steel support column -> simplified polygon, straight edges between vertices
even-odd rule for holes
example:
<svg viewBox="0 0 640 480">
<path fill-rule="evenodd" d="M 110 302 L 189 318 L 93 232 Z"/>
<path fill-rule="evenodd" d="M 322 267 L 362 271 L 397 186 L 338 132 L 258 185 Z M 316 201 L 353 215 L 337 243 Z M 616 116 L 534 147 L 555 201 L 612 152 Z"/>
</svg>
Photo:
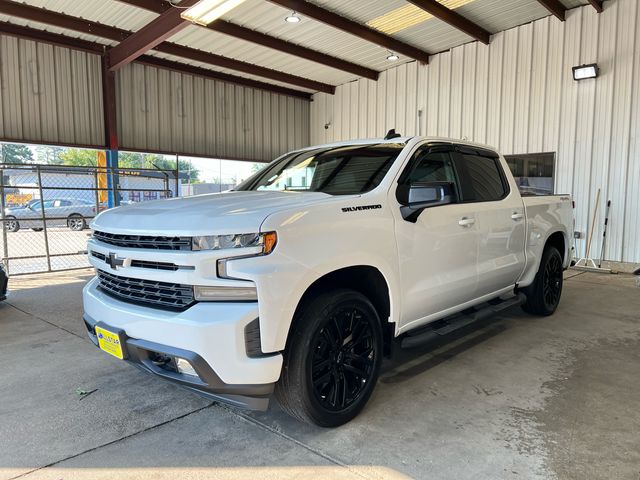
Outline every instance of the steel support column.
<svg viewBox="0 0 640 480">
<path fill-rule="evenodd" d="M 117 171 L 118 167 L 118 147 L 119 149 L 117 130 L 117 108 L 115 82 L 115 72 L 109 70 L 107 56 L 105 55 L 102 60 L 103 100 L 103 104 L 105 123 L 106 163 L 107 169 L 108 201 L 108 207 L 111 208 L 120 204 L 120 200 L 117 190 L 119 180 Z"/>
</svg>

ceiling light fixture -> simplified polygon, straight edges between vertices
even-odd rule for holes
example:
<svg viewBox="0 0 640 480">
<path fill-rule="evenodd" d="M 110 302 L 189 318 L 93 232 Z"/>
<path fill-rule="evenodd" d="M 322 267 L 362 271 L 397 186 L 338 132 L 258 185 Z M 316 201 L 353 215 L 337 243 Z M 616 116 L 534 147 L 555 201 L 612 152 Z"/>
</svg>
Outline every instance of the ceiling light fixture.
<svg viewBox="0 0 640 480">
<path fill-rule="evenodd" d="M 302 20 L 301 19 L 297 14 L 295 11 L 284 19 L 288 23 L 298 23 Z"/>
<path fill-rule="evenodd" d="M 598 77 L 599 71 L 597 64 L 592 64 L 573 67 L 573 76 L 574 80 L 578 81 Z"/>
<path fill-rule="evenodd" d="M 200 25 L 206 26 L 224 15 L 244 2 L 246 0 L 201 0 L 181 13 L 181 17 L 184 19 Z"/>
<path fill-rule="evenodd" d="M 395 61 L 399 60 L 400 57 L 395 53 L 393 52 L 389 52 L 389 55 L 385 58 L 389 61 Z"/>
</svg>

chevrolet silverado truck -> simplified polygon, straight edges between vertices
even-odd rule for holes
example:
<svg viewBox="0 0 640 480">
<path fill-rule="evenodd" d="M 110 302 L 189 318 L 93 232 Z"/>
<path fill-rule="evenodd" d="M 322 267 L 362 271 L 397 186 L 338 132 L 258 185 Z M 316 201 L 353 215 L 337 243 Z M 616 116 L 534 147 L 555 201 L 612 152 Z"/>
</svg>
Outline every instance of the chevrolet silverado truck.
<svg viewBox="0 0 640 480">
<path fill-rule="evenodd" d="M 493 313 L 518 305 L 534 315 L 552 315 L 557 308 L 563 287 L 563 271 L 571 263 L 572 201 L 569 195 L 522 197 L 503 157 L 490 147 L 442 138 L 400 138 L 354 141 L 301 149 L 280 157 L 230 192 L 156 201 L 102 211 L 92 222 L 93 236 L 88 242 L 88 257 L 98 273 L 84 288 L 84 320 L 90 339 L 103 350 L 140 368 L 200 393 L 242 408 L 266 409 L 273 393 L 285 411 L 305 422 L 327 427 L 345 424 L 362 410 L 374 389 L 383 359 L 400 347 L 415 347 Z"/>
</svg>

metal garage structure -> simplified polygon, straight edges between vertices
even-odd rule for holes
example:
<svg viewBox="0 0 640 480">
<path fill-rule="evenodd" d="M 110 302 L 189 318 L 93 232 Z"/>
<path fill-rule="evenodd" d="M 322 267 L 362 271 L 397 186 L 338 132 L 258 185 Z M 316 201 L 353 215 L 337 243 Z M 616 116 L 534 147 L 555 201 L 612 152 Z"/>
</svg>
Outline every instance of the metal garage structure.
<svg viewBox="0 0 640 480">
<path fill-rule="evenodd" d="M 594 209 L 595 191 L 602 189 L 602 202 L 612 199 L 610 238 L 606 258 L 619 261 L 640 262 L 640 235 L 635 225 L 640 215 L 640 144 L 636 133 L 640 119 L 637 72 L 640 67 L 640 8 L 635 0 L 410 0 L 369 1 L 365 0 L 248 0 L 206 28 L 178 21 L 179 9 L 165 0 L 0 0 L 0 58 L 2 63 L 0 99 L 0 140 L 178 154 L 265 162 L 290 149 L 314 143 L 356 137 L 378 137 L 391 127 L 405 134 L 447 135 L 493 144 L 506 154 L 554 152 L 556 161 L 555 187 L 576 195 L 578 231 L 585 231 Z M 576 83 L 571 77 L 571 67 L 594 62 L 600 66 L 600 78 Z M 302 21 L 296 25 L 283 20 L 295 11 Z M 584 253 L 584 241 L 578 240 L 578 254 Z"/>
</svg>

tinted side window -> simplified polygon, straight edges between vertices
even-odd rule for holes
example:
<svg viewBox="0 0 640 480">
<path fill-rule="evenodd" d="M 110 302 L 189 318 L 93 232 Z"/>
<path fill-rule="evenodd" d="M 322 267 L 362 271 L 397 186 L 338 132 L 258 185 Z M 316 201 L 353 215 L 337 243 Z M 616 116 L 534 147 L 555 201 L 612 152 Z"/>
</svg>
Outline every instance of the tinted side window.
<svg viewBox="0 0 640 480">
<path fill-rule="evenodd" d="M 433 153 L 423 152 L 418 152 L 415 166 L 407 179 L 409 183 L 437 182 L 446 182 L 455 183 L 455 176 L 453 166 L 449 154 L 440 152 Z"/>
<path fill-rule="evenodd" d="M 462 160 L 468 178 L 469 186 L 469 192 L 465 197 L 465 201 L 474 201 L 478 202 L 499 200 L 505 197 L 506 191 L 497 159 L 467 154 L 461 154 Z"/>
</svg>

